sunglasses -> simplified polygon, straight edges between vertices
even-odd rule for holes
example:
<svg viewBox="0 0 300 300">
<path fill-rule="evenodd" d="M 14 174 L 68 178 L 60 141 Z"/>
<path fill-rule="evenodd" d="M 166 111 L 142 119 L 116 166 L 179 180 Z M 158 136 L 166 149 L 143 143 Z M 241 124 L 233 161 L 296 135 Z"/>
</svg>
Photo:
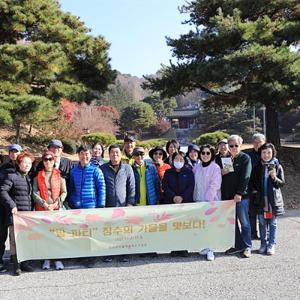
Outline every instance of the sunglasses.
<svg viewBox="0 0 300 300">
<path fill-rule="evenodd" d="M 236 144 L 234 145 L 229 145 L 230 148 L 236 147 L 237 148 L 240 146 Z"/>
<path fill-rule="evenodd" d="M 144 153 L 136 153 L 135 156 L 144 156 Z"/>
<path fill-rule="evenodd" d="M 161 152 L 156 152 L 152 155 L 156 155 L 163 156 L 163 153 Z"/>
<path fill-rule="evenodd" d="M 45 158 L 42 160 L 46 162 L 47 161 L 53 161 L 53 158 L 51 157 L 49 158 Z"/>
<path fill-rule="evenodd" d="M 211 152 L 207 152 L 203 151 L 200 153 L 203 155 L 211 155 Z"/>
</svg>

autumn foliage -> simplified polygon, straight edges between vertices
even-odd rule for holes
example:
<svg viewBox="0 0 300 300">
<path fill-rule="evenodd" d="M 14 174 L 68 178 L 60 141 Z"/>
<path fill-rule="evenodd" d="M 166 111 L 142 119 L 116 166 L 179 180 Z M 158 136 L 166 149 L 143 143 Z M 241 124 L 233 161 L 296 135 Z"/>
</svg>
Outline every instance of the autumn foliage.
<svg viewBox="0 0 300 300">
<path fill-rule="evenodd" d="M 115 107 L 111 106 L 99 105 L 92 104 L 88 105 L 84 103 L 80 104 L 78 103 L 72 102 L 64 98 L 61 103 L 61 110 L 62 120 L 64 124 L 65 130 L 65 135 L 76 137 L 86 133 L 95 132 L 105 132 L 110 133 L 115 135 L 118 130 L 118 121 L 120 117 L 118 112 Z"/>
</svg>

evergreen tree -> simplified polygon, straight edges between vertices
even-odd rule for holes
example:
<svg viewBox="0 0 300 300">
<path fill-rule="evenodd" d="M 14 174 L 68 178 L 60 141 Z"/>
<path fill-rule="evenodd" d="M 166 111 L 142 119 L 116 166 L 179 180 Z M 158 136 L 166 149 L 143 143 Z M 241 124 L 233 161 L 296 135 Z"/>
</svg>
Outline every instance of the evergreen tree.
<svg viewBox="0 0 300 300">
<path fill-rule="evenodd" d="M 114 81 L 115 73 L 110 67 L 108 55 L 109 44 L 100 36 L 93 37 L 89 34 L 89 30 L 79 18 L 61 10 L 58 1 L 52 0 L 0 0 L 0 100 L 3 105 L 0 117 L 3 121 L 8 122 L 17 118 L 21 123 L 27 120 L 22 117 L 23 113 L 21 106 L 32 107 L 32 111 L 40 112 L 32 121 L 42 120 L 42 115 L 46 118 L 47 114 L 40 113 L 46 108 L 50 109 L 49 102 L 54 107 L 59 107 L 58 103 L 63 96 L 74 101 L 90 103 L 97 95 L 106 91 L 108 85 Z M 20 108 L 16 107 L 20 103 Z M 48 103 L 45 108 L 46 100 Z"/>
<path fill-rule="evenodd" d="M 255 121 L 255 132 L 253 126 L 253 109 L 242 104 L 234 107 L 230 106 L 216 107 L 204 106 L 200 119 L 201 119 L 201 123 L 204 123 L 204 127 L 202 128 L 204 132 L 225 131 L 230 134 L 238 134 L 242 136 L 245 141 L 251 141 L 251 137 L 254 133 L 262 131 L 260 118 L 256 116 Z M 257 109 L 256 115 L 261 114 Z"/>
<path fill-rule="evenodd" d="M 122 86 L 119 80 L 116 80 L 115 84 L 109 86 L 109 90 L 101 96 L 99 100 L 97 100 L 97 104 L 100 105 L 106 105 L 113 106 L 120 112 L 133 101 L 132 97 L 127 90 L 123 87 Z"/>
<path fill-rule="evenodd" d="M 133 131 L 140 135 L 144 130 L 156 124 L 157 120 L 154 111 L 150 105 L 146 103 L 139 101 L 135 101 L 130 105 L 124 108 L 120 118 L 120 126 L 123 131 Z"/>
<path fill-rule="evenodd" d="M 169 98 L 165 98 L 161 97 L 159 93 L 154 93 L 154 94 L 143 99 L 143 103 L 147 103 L 151 106 L 159 120 L 164 118 L 168 116 L 168 114 L 170 114 L 173 109 L 177 107 L 176 99 L 173 97 Z"/>
<path fill-rule="evenodd" d="M 300 96 L 300 57 L 298 49 L 300 38 L 300 7 L 299 0 L 278 0 L 274 1 L 264 0 L 195 0 L 187 3 L 181 10 L 189 15 L 188 23 L 196 28 L 176 39 L 167 38 L 167 44 L 173 48 L 173 54 L 179 62 L 163 68 L 161 78 L 146 78 L 148 82 L 144 86 L 157 91 L 161 91 L 163 96 L 172 96 L 194 90 L 198 88 L 212 96 L 207 99 L 211 105 L 236 105 L 244 102 L 251 106 L 255 104 L 262 104 L 266 106 L 267 138 L 276 145 L 280 145 L 280 141 L 278 121 L 278 110 L 285 107 L 299 104 Z"/>
</svg>

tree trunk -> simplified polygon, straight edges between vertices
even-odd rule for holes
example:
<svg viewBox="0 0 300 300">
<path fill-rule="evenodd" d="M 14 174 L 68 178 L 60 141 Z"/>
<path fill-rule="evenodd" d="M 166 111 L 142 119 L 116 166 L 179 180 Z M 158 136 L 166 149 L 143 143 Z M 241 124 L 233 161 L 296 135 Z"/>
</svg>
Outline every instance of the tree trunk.
<svg viewBox="0 0 300 300">
<path fill-rule="evenodd" d="M 16 133 L 16 143 L 19 144 L 20 142 L 20 128 L 21 126 L 20 125 L 22 124 L 18 123 L 16 125 L 15 123 Z"/>
<path fill-rule="evenodd" d="M 278 111 L 276 105 L 277 104 L 266 104 L 266 129 L 267 141 L 272 143 L 276 146 L 274 147 L 279 147 L 280 145 L 280 137 L 279 128 L 278 115 Z"/>
</svg>

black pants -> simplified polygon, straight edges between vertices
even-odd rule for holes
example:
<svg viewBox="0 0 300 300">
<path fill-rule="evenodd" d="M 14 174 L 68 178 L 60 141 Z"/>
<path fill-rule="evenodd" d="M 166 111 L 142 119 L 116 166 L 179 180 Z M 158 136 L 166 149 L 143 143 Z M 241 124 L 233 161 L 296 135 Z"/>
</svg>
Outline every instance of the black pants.
<svg viewBox="0 0 300 300">
<path fill-rule="evenodd" d="M 5 243 L 7 239 L 8 234 L 7 217 L 7 213 L 4 207 L 0 205 L 0 262 L 2 263 L 3 256 L 5 251 Z"/>
<path fill-rule="evenodd" d="M 250 218 L 251 231 L 252 237 L 257 237 L 258 233 L 257 228 L 257 220 L 258 210 L 257 206 L 255 206 L 250 200 L 249 209 L 249 220 Z"/>
</svg>

